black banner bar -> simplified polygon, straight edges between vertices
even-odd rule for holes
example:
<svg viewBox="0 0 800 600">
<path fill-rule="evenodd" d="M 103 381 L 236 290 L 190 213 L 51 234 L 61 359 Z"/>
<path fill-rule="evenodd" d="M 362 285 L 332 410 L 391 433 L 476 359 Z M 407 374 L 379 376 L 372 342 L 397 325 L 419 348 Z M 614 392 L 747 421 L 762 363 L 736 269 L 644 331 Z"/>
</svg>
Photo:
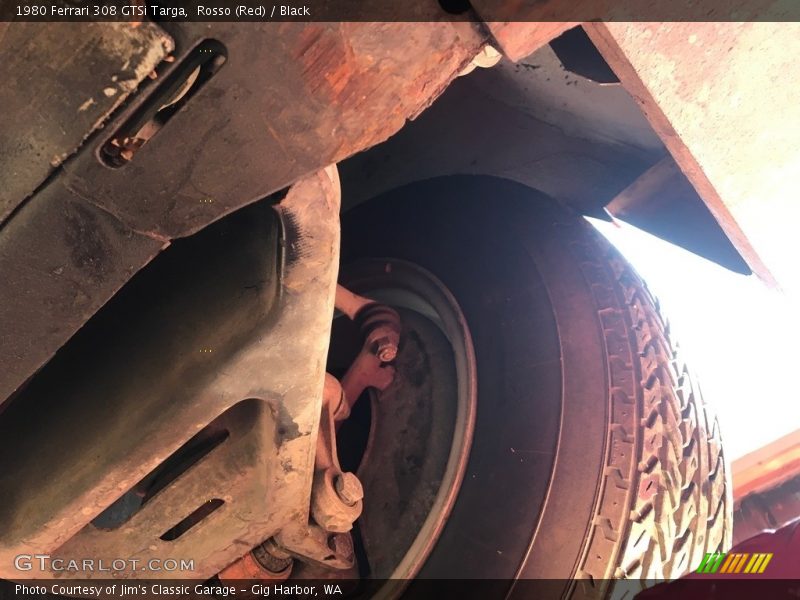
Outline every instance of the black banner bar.
<svg viewBox="0 0 800 600">
<path fill-rule="evenodd" d="M 446 21 L 500 22 L 511 21 L 534 22 L 643 21 L 800 21 L 800 1 L 793 0 L 461 0 L 156 0 L 0 0 L 0 21 L 53 22 L 107 21 L 130 22 L 145 20 L 159 21 L 230 22 L 413 22 Z"/>
</svg>

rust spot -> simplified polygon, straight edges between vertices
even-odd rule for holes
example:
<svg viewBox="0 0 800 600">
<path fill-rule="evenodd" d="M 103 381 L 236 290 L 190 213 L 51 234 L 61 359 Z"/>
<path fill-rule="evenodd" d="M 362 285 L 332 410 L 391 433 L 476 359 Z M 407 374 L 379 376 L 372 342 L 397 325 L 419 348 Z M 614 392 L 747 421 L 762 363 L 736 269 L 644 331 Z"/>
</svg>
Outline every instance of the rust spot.
<svg viewBox="0 0 800 600">
<path fill-rule="evenodd" d="M 91 279 L 95 281 L 103 279 L 107 264 L 109 244 L 99 224 L 97 217 L 91 210 L 78 204 L 71 204 L 66 219 L 67 228 L 65 234 L 65 239 L 70 251 L 71 262 Z"/>
<path fill-rule="evenodd" d="M 301 39 L 297 57 L 302 66 L 303 78 L 310 93 L 322 100 L 343 103 L 353 98 L 357 90 L 353 77 L 358 70 L 353 52 L 348 48 L 339 32 L 321 27 L 308 27 Z"/>
</svg>

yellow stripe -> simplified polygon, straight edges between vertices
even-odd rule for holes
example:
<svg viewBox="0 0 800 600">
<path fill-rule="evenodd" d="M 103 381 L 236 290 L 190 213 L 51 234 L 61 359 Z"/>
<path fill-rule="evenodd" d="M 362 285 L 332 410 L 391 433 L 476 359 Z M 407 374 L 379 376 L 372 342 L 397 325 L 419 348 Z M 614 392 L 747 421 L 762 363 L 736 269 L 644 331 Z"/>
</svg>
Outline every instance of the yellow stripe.
<svg viewBox="0 0 800 600">
<path fill-rule="evenodd" d="M 761 553 L 758 562 L 755 564 L 751 570 L 752 573 L 758 573 L 761 566 L 764 562 L 768 555 L 765 553 Z"/>
<path fill-rule="evenodd" d="M 763 573 L 765 570 L 770 561 L 773 556 L 772 552 L 767 554 L 766 553 L 765 558 L 758 571 L 758 573 Z"/>
<path fill-rule="evenodd" d="M 738 555 L 734 554 L 729 554 L 726 559 L 723 565 L 719 571 L 719 573 L 727 573 L 728 568 L 729 566 L 732 562 Z"/>
<path fill-rule="evenodd" d="M 745 553 L 741 556 L 741 560 L 738 562 L 737 567 L 735 573 L 739 573 L 742 569 L 746 561 L 749 556 L 749 553 Z"/>
<path fill-rule="evenodd" d="M 764 555 L 759 553 L 755 553 L 752 557 L 749 562 L 745 568 L 744 573 L 750 573 L 755 571 L 760 563 L 763 559 Z"/>
</svg>

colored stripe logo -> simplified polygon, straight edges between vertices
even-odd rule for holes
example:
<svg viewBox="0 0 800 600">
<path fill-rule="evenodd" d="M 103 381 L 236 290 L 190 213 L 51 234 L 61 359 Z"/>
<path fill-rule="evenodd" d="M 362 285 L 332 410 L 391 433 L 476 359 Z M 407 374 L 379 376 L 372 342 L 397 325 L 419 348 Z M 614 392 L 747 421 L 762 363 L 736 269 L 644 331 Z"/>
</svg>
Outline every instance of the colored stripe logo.
<svg viewBox="0 0 800 600">
<path fill-rule="evenodd" d="M 773 553 L 707 553 L 695 572 L 706 574 L 759 574 L 764 573 L 773 556 Z"/>
</svg>

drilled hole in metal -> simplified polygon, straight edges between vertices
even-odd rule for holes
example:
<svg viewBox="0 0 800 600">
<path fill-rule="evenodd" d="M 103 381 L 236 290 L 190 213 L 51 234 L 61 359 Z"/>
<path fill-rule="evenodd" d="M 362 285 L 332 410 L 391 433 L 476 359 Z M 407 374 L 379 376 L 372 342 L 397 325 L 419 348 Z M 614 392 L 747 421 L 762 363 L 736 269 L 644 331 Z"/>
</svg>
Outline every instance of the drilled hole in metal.
<svg viewBox="0 0 800 600">
<path fill-rule="evenodd" d="M 224 500 L 218 499 L 211 499 L 196 509 L 190 514 L 159 537 L 164 541 L 173 541 L 177 539 L 210 515 L 224 505 Z"/>
<path fill-rule="evenodd" d="M 197 434 L 150 473 L 138 482 L 92 521 L 95 527 L 108 531 L 116 529 L 132 518 L 159 491 L 165 488 L 226 440 L 230 433 L 225 429 L 221 429 L 217 423 L 212 423 Z"/>
<path fill-rule="evenodd" d="M 105 165 L 114 168 L 122 167 L 133 159 L 135 154 L 163 128 L 166 123 L 213 77 L 227 60 L 227 51 L 223 44 L 215 40 L 205 40 L 190 52 L 163 81 L 151 95 L 100 148 L 99 157 Z"/>
</svg>

